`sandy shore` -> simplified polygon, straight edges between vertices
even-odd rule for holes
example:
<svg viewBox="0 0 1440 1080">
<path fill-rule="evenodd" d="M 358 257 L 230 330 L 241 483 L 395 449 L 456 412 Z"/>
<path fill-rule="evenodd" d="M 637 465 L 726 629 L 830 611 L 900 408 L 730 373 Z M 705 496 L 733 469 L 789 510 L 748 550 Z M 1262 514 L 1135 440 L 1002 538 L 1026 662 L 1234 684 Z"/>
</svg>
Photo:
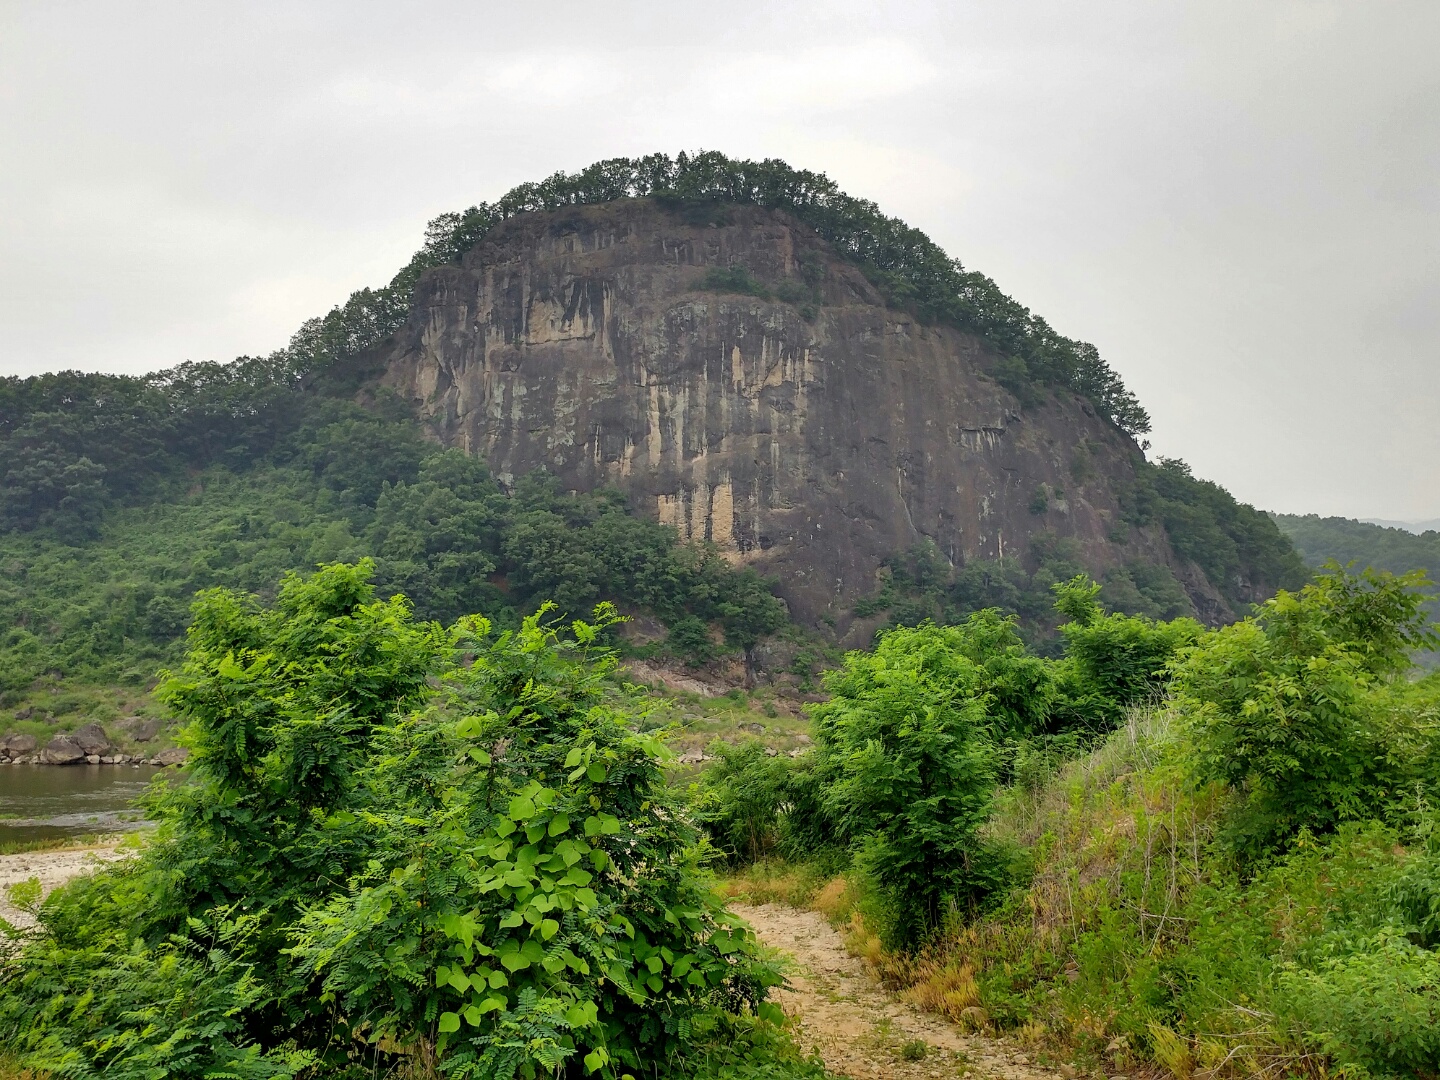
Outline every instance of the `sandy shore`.
<svg viewBox="0 0 1440 1080">
<path fill-rule="evenodd" d="M 115 850 L 119 842 L 118 838 L 113 842 L 79 848 L 0 855 L 0 915 L 16 926 L 31 926 L 34 921 L 30 916 L 15 909 L 8 901 L 5 892 L 9 885 L 37 877 L 46 893 L 57 886 L 104 863 L 114 861 L 126 855 Z"/>
</svg>

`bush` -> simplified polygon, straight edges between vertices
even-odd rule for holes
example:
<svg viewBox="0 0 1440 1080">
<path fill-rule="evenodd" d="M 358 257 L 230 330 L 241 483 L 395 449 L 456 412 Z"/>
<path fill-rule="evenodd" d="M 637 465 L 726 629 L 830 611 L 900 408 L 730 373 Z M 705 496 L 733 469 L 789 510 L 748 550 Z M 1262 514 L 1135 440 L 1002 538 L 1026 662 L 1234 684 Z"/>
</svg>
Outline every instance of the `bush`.
<svg viewBox="0 0 1440 1080">
<path fill-rule="evenodd" d="M 1168 681 L 1168 667 L 1178 651 L 1198 640 L 1205 629 L 1193 619 L 1181 618 L 1166 622 L 1115 613 L 1106 616 L 1096 599 L 1102 587 L 1082 575 L 1054 586 L 1056 609 L 1071 619 L 1059 628 L 1065 645 L 1065 663 L 1057 676 L 1066 688 L 1068 700 L 1060 711 L 1067 721 L 1105 730 L 1115 727 L 1123 718 L 1126 709 L 1151 699 L 1159 699 Z"/>
<path fill-rule="evenodd" d="M 792 759 L 768 753 L 765 745 L 754 740 L 735 747 L 719 741 L 709 748 L 718 760 L 704 771 L 692 795 L 691 802 L 694 819 L 705 828 L 711 839 L 732 863 L 757 861 L 785 845 L 793 855 L 796 846 L 787 843 L 789 819 L 795 806 L 798 773 L 806 767 Z"/>
<path fill-rule="evenodd" d="M 308 1062 L 337 1067 L 358 1055 L 433 1054 L 447 1073 L 485 1078 L 578 1073 L 668 1075 L 718 1040 L 779 1016 L 762 999 L 780 977 L 758 959 L 751 935 L 723 910 L 699 864 L 700 841 L 665 786 L 655 740 L 632 732 L 626 699 L 608 681 L 615 662 L 596 642 L 615 615 L 602 606 L 594 623 L 574 622 L 566 635 L 532 615 L 515 631 L 496 634 L 483 618 L 464 619 L 449 630 L 415 620 L 403 598 L 375 601 L 365 567 L 329 566 L 311 579 L 287 578 L 273 610 L 221 589 L 197 602 L 187 663 L 162 694 L 187 720 L 193 755 L 189 782 L 158 787 L 151 799 L 160 835 L 137 860 L 54 892 L 42 909 L 45 930 L 12 959 L 0 1005 L 0 1042 L 38 1066 L 83 1076 L 118 1063 L 198 1075 L 281 1075 Z M 111 1004 L 89 1005 L 96 984 L 114 995 Z"/>
<path fill-rule="evenodd" d="M 1179 704 L 1190 720 L 1197 749 L 1197 775 L 1201 781 L 1221 781 L 1241 793 L 1244 802 L 1230 825 L 1229 842 L 1237 853 L 1250 860 L 1281 849 L 1302 828 L 1324 834 L 1342 822 L 1384 813 L 1394 797 L 1422 782 L 1435 753 L 1434 726 L 1413 728 L 1401 739 L 1386 735 L 1385 723 L 1411 691 L 1396 682 L 1410 667 L 1410 650 L 1435 641 L 1422 612 L 1424 578 L 1420 573 L 1398 577 L 1368 569 L 1357 576 L 1331 563 L 1328 571 L 1298 593 L 1281 592 L 1252 618 L 1209 634 L 1177 664 L 1175 688 Z"/>
<path fill-rule="evenodd" d="M 915 945 L 937 929 L 950 913 L 971 913 L 1003 880 L 1003 859 L 978 833 L 989 812 L 996 774 L 995 749 L 983 689 L 985 672 L 955 647 L 953 630 L 928 625 L 884 633 L 873 654 L 849 653 L 842 668 L 825 676 L 831 700 L 812 711 L 821 754 L 822 803 L 839 839 L 855 845 L 859 870 L 873 879 L 884 902 L 885 936 L 892 944 Z"/>
</svg>

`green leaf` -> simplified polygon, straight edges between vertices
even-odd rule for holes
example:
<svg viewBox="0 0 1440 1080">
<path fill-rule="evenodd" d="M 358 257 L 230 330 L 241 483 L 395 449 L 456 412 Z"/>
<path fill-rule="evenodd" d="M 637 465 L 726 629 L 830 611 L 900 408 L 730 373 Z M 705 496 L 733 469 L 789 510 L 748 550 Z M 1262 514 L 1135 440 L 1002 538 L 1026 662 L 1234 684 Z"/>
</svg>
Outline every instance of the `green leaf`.
<svg viewBox="0 0 1440 1080">
<path fill-rule="evenodd" d="M 527 820 L 535 815 L 536 809 L 533 801 L 525 797 L 517 796 L 510 801 L 507 812 L 508 817 L 518 822 Z"/>
<path fill-rule="evenodd" d="M 483 1014 L 479 1007 L 473 1005 L 466 1008 L 463 1013 L 464 1018 L 469 1025 L 473 1026 L 478 1026 L 481 1020 Z"/>
<path fill-rule="evenodd" d="M 593 762 L 586 768 L 586 774 L 589 780 L 595 783 L 600 783 L 605 781 L 608 775 L 608 771 L 602 763 L 597 762 Z"/>
<path fill-rule="evenodd" d="M 438 1024 L 438 1031 L 442 1034 L 454 1033 L 460 1029 L 460 1016 L 455 1012 L 448 1011 L 440 1013 Z"/>
<path fill-rule="evenodd" d="M 548 941 L 558 933 L 560 926 L 559 922 L 553 919 L 546 918 L 542 921 L 540 925 L 541 934 L 544 939 Z"/>
<path fill-rule="evenodd" d="M 583 750 L 578 746 L 574 746 L 569 752 L 564 762 L 564 767 L 571 770 L 581 762 Z"/>
<path fill-rule="evenodd" d="M 562 814 L 558 814 L 551 819 L 548 828 L 548 834 L 552 837 L 558 836 L 569 830 L 569 815 Z"/>
<path fill-rule="evenodd" d="M 523 970 L 531 965 L 531 960 L 526 956 L 519 952 L 513 952 L 502 955 L 500 958 L 502 965 L 508 970 L 512 972 Z"/>
<path fill-rule="evenodd" d="M 471 981 L 461 970 L 455 970 L 450 973 L 449 985 L 458 991 L 462 993 L 466 992 L 471 986 Z"/>
<path fill-rule="evenodd" d="M 485 998 L 477 1007 L 477 1011 L 482 1014 L 493 1011 L 504 1010 L 507 1005 L 507 1001 L 503 996 L 497 995 L 492 995 Z"/>
<path fill-rule="evenodd" d="M 488 766 L 492 764 L 492 759 L 490 754 L 486 751 L 479 748 L 473 748 L 468 751 L 470 757 L 478 764 L 482 766 Z"/>
<path fill-rule="evenodd" d="M 500 917 L 499 926 L 501 929 L 516 927 L 522 924 L 523 920 L 522 914 L 518 911 L 513 910 Z"/>
</svg>

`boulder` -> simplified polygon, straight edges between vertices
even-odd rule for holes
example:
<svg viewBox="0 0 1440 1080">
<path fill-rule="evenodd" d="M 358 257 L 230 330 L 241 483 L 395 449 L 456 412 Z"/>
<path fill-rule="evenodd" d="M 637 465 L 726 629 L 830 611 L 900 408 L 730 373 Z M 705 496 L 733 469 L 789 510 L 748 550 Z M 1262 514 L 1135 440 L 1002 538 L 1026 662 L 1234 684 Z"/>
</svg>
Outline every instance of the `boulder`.
<svg viewBox="0 0 1440 1080">
<path fill-rule="evenodd" d="M 96 754 L 90 754 L 85 756 L 85 763 L 93 765 L 98 765 L 102 763 L 102 759 L 100 755 Z"/>
<path fill-rule="evenodd" d="M 151 719 L 137 721 L 132 731 L 132 736 L 135 741 L 142 743 L 151 741 L 157 736 L 160 726 L 158 721 Z"/>
<path fill-rule="evenodd" d="M 168 766 L 183 764 L 187 759 L 189 754 L 188 749 L 181 747 L 172 747 L 161 752 L 152 759 L 155 765 Z"/>
<path fill-rule="evenodd" d="M 49 764 L 73 764 L 82 761 L 86 756 L 85 751 L 67 736 L 61 735 L 51 740 L 45 747 L 40 756 L 43 762 Z"/>
<path fill-rule="evenodd" d="M 21 733 L 13 733 L 0 740 L 0 750 L 12 757 L 29 754 L 34 752 L 38 744 L 36 739 L 33 735 Z"/>
<path fill-rule="evenodd" d="M 88 755 L 101 755 L 110 748 L 110 740 L 101 726 L 95 723 L 89 723 L 77 729 L 68 737 Z"/>
</svg>

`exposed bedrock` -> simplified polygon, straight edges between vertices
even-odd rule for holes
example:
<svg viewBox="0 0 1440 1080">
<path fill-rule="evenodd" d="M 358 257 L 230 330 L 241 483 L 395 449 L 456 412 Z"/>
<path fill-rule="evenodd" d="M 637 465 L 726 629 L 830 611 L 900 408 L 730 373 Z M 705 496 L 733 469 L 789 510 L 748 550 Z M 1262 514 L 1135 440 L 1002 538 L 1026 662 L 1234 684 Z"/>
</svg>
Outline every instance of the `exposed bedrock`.
<svg viewBox="0 0 1440 1080">
<path fill-rule="evenodd" d="M 1139 452 L 1133 441 L 1072 396 L 1027 409 L 985 373 L 999 358 L 971 335 L 888 308 L 861 272 L 793 218 L 749 206 L 726 210 L 722 224 L 697 224 L 649 199 L 518 217 L 496 228 L 457 265 L 429 272 L 420 282 L 409 321 L 383 352 L 384 382 L 417 405 L 440 441 L 483 456 L 503 482 L 542 467 L 575 491 L 613 485 L 627 492 L 634 507 L 780 580 L 780 592 L 803 622 L 844 622 L 854 600 L 873 592 L 883 559 L 928 537 L 950 560 L 1030 555 L 1031 538 L 1043 530 L 1073 540 L 1093 573 L 1136 558 L 1170 564 L 1205 617 L 1220 618 L 1224 606 L 1199 573 L 1176 558 L 1160 532 L 1124 528 L 1117 495 L 1132 478 Z M 707 288 L 707 273 L 740 266 L 777 299 Z M 1039 490 L 1049 493 L 1048 509 L 1035 513 Z"/>
</svg>

